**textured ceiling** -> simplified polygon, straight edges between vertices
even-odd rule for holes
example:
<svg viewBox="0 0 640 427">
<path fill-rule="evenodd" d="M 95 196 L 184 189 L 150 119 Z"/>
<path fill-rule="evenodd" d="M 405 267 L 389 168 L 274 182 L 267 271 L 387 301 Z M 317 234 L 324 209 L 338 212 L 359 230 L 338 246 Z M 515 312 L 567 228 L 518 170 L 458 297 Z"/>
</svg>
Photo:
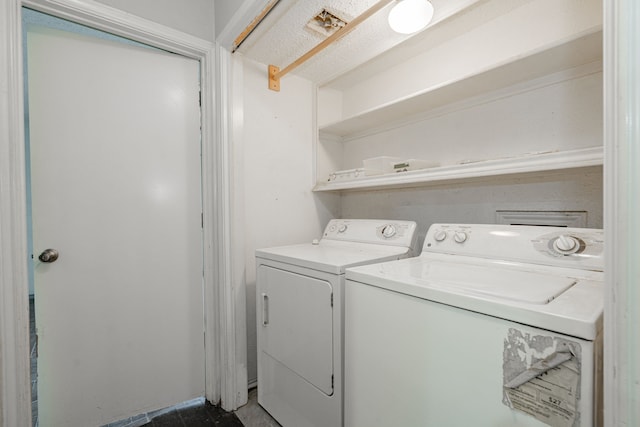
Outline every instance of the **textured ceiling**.
<svg viewBox="0 0 640 427">
<path fill-rule="evenodd" d="M 305 27 L 308 21 L 324 9 L 349 22 L 375 4 L 379 0 L 281 0 L 271 12 L 243 43 L 238 50 L 243 55 L 261 63 L 275 65 L 282 69 L 297 59 L 322 41 L 323 36 Z M 411 37 L 396 33 L 391 30 L 387 22 L 388 13 L 394 3 L 392 3 L 361 24 L 352 32 L 331 45 L 291 72 L 319 84 L 326 83 L 364 63 Z M 434 19 L 427 29 L 450 16 L 480 0 L 430 0 L 435 8 Z"/>
</svg>

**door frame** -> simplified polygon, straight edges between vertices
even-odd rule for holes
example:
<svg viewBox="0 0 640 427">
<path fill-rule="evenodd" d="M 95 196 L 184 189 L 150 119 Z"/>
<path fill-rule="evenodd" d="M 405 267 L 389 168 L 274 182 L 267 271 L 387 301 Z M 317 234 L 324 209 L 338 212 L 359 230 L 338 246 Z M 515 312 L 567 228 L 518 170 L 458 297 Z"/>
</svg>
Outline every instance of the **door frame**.
<svg viewBox="0 0 640 427">
<path fill-rule="evenodd" d="M 25 161 L 23 97 L 21 7 L 24 6 L 198 60 L 200 64 L 202 100 L 201 105 L 203 235 L 205 335 L 205 395 L 208 400 L 220 403 L 225 410 L 233 410 L 247 401 L 246 368 L 246 346 L 242 345 L 246 327 L 244 293 L 233 288 L 232 253 L 231 247 L 230 180 L 231 162 L 229 125 L 233 119 L 226 115 L 222 119 L 217 112 L 224 112 L 229 102 L 228 84 L 229 75 L 225 70 L 229 62 L 229 53 L 213 43 L 89 0 L 0 0 L 0 255 L 0 370 L 0 426 L 31 426 L 31 392 L 29 350 L 29 326 Z"/>
<path fill-rule="evenodd" d="M 640 209 L 640 200 L 628 196 L 640 192 L 640 183 L 638 170 L 640 151 L 640 87 L 639 66 L 640 28 L 636 25 L 640 10 L 637 0 L 603 0 L 604 20 L 604 142 L 605 152 L 604 175 L 605 261 L 604 372 L 604 426 L 637 426 L 640 420 L 640 341 L 637 334 L 640 318 L 637 305 L 640 298 L 640 267 L 637 258 L 640 247 L 640 223 L 638 216 Z"/>
</svg>

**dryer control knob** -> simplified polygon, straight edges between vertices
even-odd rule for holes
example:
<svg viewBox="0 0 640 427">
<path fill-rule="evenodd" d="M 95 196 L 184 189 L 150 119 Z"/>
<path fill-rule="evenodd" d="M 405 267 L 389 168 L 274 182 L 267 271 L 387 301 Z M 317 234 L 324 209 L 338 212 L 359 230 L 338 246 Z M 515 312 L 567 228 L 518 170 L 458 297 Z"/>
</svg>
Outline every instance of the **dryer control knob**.
<svg viewBox="0 0 640 427">
<path fill-rule="evenodd" d="M 396 235 L 397 230 L 396 229 L 393 225 L 388 225 L 384 226 L 381 232 L 382 236 L 385 238 L 390 238 Z"/>
<path fill-rule="evenodd" d="M 579 241 L 574 237 L 566 235 L 562 235 L 554 240 L 553 244 L 553 248 L 557 251 L 562 254 L 570 254 L 576 252 L 579 247 Z"/>
<path fill-rule="evenodd" d="M 445 240 L 447 236 L 446 232 L 442 230 L 438 230 L 440 231 L 435 232 L 434 237 L 435 240 L 439 242 L 441 242 Z"/>
<path fill-rule="evenodd" d="M 454 233 L 454 240 L 458 243 L 462 243 L 466 241 L 468 236 L 467 237 L 467 233 L 463 231 L 458 231 Z"/>
<path fill-rule="evenodd" d="M 339 234 L 340 233 L 344 233 L 347 229 L 347 225 L 346 224 L 342 224 L 338 229 Z"/>
</svg>

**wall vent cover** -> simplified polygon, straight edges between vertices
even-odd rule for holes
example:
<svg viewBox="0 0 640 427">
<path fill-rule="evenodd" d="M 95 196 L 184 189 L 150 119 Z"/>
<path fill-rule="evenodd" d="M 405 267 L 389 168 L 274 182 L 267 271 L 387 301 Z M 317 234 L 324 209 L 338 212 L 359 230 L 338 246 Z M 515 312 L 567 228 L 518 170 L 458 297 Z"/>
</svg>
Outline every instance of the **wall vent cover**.
<svg viewBox="0 0 640 427">
<path fill-rule="evenodd" d="M 496 224 L 519 225 L 557 226 L 562 227 L 574 227 L 583 228 L 587 226 L 587 211 L 518 211 L 498 210 L 496 213 Z"/>
</svg>

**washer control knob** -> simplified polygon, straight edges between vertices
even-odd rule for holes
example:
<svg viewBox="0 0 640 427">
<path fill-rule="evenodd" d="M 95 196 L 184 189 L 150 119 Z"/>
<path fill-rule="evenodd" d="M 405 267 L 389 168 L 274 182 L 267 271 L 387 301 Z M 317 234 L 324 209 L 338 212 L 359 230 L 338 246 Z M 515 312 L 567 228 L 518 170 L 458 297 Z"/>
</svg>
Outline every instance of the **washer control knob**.
<svg viewBox="0 0 640 427">
<path fill-rule="evenodd" d="M 393 225 L 388 225 L 384 226 L 381 232 L 382 236 L 385 238 L 390 238 L 396 235 L 397 230 L 396 229 Z"/>
<path fill-rule="evenodd" d="M 342 224 L 338 229 L 339 234 L 340 233 L 344 233 L 347 229 L 347 225 L 346 224 Z"/>
<path fill-rule="evenodd" d="M 436 231 L 434 235 L 434 239 L 438 242 L 441 242 L 445 240 L 447 236 L 446 232 L 443 230 L 438 230 L 440 231 Z"/>
<path fill-rule="evenodd" d="M 462 243 L 466 241 L 468 236 L 466 232 L 462 231 L 456 231 L 454 234 L 454 240 L 458 243 Z"/>
<path fill-rule="evenodd" d="M 562 254 L 570 254 L 576 252 L 579 247 L 579 241 L 574 237 L 566 235 L 562 235 L 554 240 L 553 244 L 553 248 L 557 251 Z"/>
</svg>

